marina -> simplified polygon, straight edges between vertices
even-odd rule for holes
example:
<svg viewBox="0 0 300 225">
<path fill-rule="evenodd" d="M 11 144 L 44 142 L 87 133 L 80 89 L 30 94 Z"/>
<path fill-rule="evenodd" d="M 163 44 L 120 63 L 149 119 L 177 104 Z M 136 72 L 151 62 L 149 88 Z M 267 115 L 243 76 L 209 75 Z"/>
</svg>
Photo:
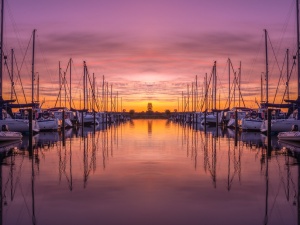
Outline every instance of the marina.
<svg viewBox="0 0 300 225">
<path fill-rule="evenodd" d="M 261 224 L 265 225 L 300 224 L 300 29 L 299 0 L 277 1 L 266 0 L 263 4 L 234 0 L 225 6 L 221 0 L 196 2 L 178 1 L 151 1 L 142 3 L 134 0 L 92 2 L 87 3 L 80 0 L 68 1 L 34 2 L 29 7 L 23 2 L 0 0 L 0 221 L 0 225 L 21 224 L 109 224 L 162 224 L 166 225 L 199 224 Z"/>
<path fill-rule="evenodd" d="M 67 129 L 64 136 L 59 132 L 42 132 L 34 136 L 30 150 L 28 136 L 23 137 L 22 142 L 16 143 L 2 153 L 1 168 L 2 195 L 1 224 L 96 224 L 100 221 L 105 224 L 118 224 L 122 223 L 133 224 L 221 224 L 225 222 L 231 224 L 299 224 L 299 161 L 300 145 L 292 146 L 279 142 L 276 136 L 272 136 L 271 147 L 267 146 L 266 136 L 258 132 L 243 132 L 235 133 L 234 130 L 209 127 L 204 132 L 203 127 L 183 125 L 162 119 L 139 119 L 102 128 Z"/>
</svg>

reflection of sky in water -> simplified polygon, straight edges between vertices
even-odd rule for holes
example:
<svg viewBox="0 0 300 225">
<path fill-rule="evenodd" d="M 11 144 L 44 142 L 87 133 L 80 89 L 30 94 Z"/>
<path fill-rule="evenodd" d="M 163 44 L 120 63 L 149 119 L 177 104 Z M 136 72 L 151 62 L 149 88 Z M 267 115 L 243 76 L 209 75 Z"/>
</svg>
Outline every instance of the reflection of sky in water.
<svg viewBox="0 0 300 225">
<path fill-rule="evenodd" d="M 187 126 L 183 127 L 164 120 L 135 120 L 130 123 L 99 130 L 92 136 L 93 129 L 84 128 L 84 138 L 77 132 L 68 135 L 64 148 L 58 140 L 62 136 L 58 134 L 52 135 L 41 133 L 41 140 L 51 141 L 50 147 L 37 149 L 34 159 L 40 159 L 34 163 L 34 189 L 32 189 L 32 162 L 26 151 L 20 151 L 14 156 L 5 158 L 6 165 L 2 167 L 2 192 L 8 205 L 3 208 L 3 224 L 32 224 L 32 193 L 34 193 L 34 204 L 36 224 L 100 224 L 138 224 L 263 224 L 267 214 L 268 224 L 297 224 L 297 206 L 293 204 L 298 193 L 298 166 L 294 164 L 296 159 L 283 155 L 282 151 L 272 152 L 268 162 L 268 182 L 267 184 L 264 137 L 257 133 L 242 133 L 236 146 L 230 130 L 224 131 L 218 130 L 219 137 L 213 138 L 216 134 L 216 129 L 209 128 L 205 137 L 202 128 L 194 129 Z M 266 215 L 266 202 L 268 207 Z"/>
</svg>

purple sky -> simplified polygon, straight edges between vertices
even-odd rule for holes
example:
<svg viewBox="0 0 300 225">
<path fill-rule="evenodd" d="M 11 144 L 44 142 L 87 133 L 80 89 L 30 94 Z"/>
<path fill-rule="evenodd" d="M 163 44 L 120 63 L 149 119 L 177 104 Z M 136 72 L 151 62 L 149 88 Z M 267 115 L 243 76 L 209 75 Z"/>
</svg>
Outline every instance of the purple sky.
<svg viewBox="0 0 300 225">
<path fill-rule="evenodd" d="M 107 81 L 113 85 L 113 92 L 118 91 L 123 100 L 123 104 L 126 109 L 146 110 L 146 102 L 153 102 L 154 110 L 177 109 L 177 101 L 182 91 L 186 91 L 187 84 L 191 84 L 197 75 L 201 84 L 205 73 L 210 74 L 214 61 L 217 60 L 218 82 L 218 89 L 222 99 L 227 98 L 227 59 L 231 58 L 236 71 L 242 61 L 242 91 L 248 106 L 256 106 L 253 100 L 255 96 L 259 99 L 261 73 L 265 71 L 263 29 L 267 29 L 280 67 L 282 67 L 286 47 L 295 55 L 296 37 L 295 0 L 205 0 L 154 0 L 150 1 L 128 0 L 93 0 L 37 1 L 5 0 L 5 53 L 9 58 L 11 48 L 14 48 L 19 65 L 25 60 L 21 74 L 25 86 L 30 83 L 31 65 L 31 48 L 24 58 L 33 28 L 37 29 L 36 52 L 36 70 L 40 75 L 40 98 L 50 99 L 44 106 L 53 106 L 58 90 L 58 64 L 59 60 L 64 71 L 71 56 L 75 64 L 72 95 L 78 99 L 80 94 L 83 61 L 86 61 L 90 74 L 95 73 L 97 84 L 101 84 L 102 75 L 105 75 Z M 269 42 L 270 74 L 270 96 L 274 95 L 279 75 L 279 70 Z M 10 92 L 8 79 L 3 90 Z M 20 83 L 16 80 L 16 88 L 19 93 Z M 291 91 L 296 91 L 295 82 Z"/>
</svg>

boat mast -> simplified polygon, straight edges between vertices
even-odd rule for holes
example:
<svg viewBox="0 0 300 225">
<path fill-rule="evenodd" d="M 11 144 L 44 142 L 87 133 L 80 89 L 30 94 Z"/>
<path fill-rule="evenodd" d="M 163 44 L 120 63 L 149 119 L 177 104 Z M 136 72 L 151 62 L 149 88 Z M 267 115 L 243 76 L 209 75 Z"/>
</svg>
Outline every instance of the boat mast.
<svg viewBox="0 0 300 225">
<path fill-rule="evenodd" d="M 184 98 L 184 94 L 182 90 L 182 108 L 181 112 L 183 112 L 184 100 L 183 102 Z"/>
<path fill-rule="evenodd" d="M 297 19 L 296 17 L 297 21 L 297 52 L 298 58 L 297 56 L 298 70 L 298 100 L 300 96 L 300 53 L 299 49 L 300 45 L 299 46 L 300 41 L 299 38 L 300 40 L 299 33 L 299 0 L 297 0 L 297 8 L 296 6 L 297 10 Z M 299 111 L 298 109 L 298 116 L 300 112 Z"/>
<path fill-rule="evenodd" d="M 238 78 L 238 82 L 239 96 L 238 100 L 239 102 L 239 107 L 240 107 L 241 93 L 241 71 L 242 73 L 241 67 L 242 65 L 240 60 L 239 74 Z"/>
<path fill-rule="evenodd" d="M 214 97 L 213 108 L 215 109 L 217 108 L 216 105 L 217 107 L 216 103 L 217 95 L 216 97 L 217 82 L 217 73 L 216 69 L 217 71 L 216 64 L 216 60 L 214 63 L 214 88 L 213 86 L 214 90 L 214 95 L 213 93 Z"/>
<path fill-rule="evenodd" d="M 287 72 L 286 70 L 287 74 L 287 80 L 286 84 L 287 92 L 287 98 L 289 101 L 289 49 L 286 50 L 287 64 Z"/>
<path fill-rule="evenodd" d="M 72 59 L 71 57 L 69 62 L 70 66 L 70 85 L 69 83 L 70 87 L 70 111 L 72 107 L 72 91 L 71 93 L 72 87 L 71 89 L 72 83 L 72 66 L 71 68 L 72 63 Z"/>
<path fill-rule="evenodd" d="M 298 74 L 298 100 L 297 98 L 298 102 L 300 98 L 300 54 L 299 50 L 300 44 L 299 46 L 300 41 L 299 38 L 300 40 L 299 33 L 299 0 L 296 1 L 297 5 L 296 8 L 297 12 L 296 13 L 297 29 L 297 54 L 298 58 L 297 56 L 298 72 L 297 70 Z M 298 113 L 297 117 L 299 121 L 300 118 L 300 106 L 298 103 Z"/>
<path fill-rule="evenodd" d="M 106 111 L 105 102 L 105 98 L 104 95 L 105 97 L 104 92 L 105 94 L 104 90 L 105 82 L 104 76 L 103 74 L 102 88 L 102 110 L 105 111 Z"/>
<path fill-rule="evenodd" d="M 35 80 L 34 76 L 35 78 L 34 73 L 35 73 L 34 68 L 35 52 L 35 37 L 36 29 L 34 29 L 33 32 L 33 47 L 32 52 L 33 50 L 32 55 L 32 105 L 34 102 L 34 78 Z"/>
<path fill-rule="evenodd" d="M 3 99 L 2 94 L 2 85 L 3 87 L 2 83 L 3 69 L 3 64 L 2 66 L 3 62 L 3 35 L 4 19 L 4 0 L 2 0 L 1 3 L 1 38 L 0 43 L 1 41 L 0 46 L 0 101 L 4 100 Z M 2 113 L 0 113 L 0 117 L 2 120 Z"/>
<path fill-rule="evenodd" d="M 192 107 L 192 111 L 194 111 L 194 82 L 192 82 L 192 88 L 191 92 L 192 96 L 191 97 Z"/>
<path fill-rule="evenodd" d="M 190 102 L 189 98 L 190 100 L 189 89 L 189 84 L 187 84 L 187 112 L 189 112 L 189 100 Z"/>
<path fill-rule="evenodd" d="M 266 75 L 265 73 L 266 79 L 266 102 L 268 105 L 268 52 L 267 37 L 267 31 L 266 29 L 264 30 L 265 34 L 265 49 L 266 65 L 266 72 L 265 70 Z"/>
<path fill-rule="evenodd" d="M 194 106 L 196 112 L 198 108 L 198 85 L 197 74 L 196 76 L 196 84 L 194 85 L 196 85 L 195 89 L 196 87 L 195 100 L 195 108 Z"/>
<path fill-rule="evenodd" d="M 14 87 L 14 69 L 13 65 L 14 61 L 14 51 L 15 50 L 11 49 L 11 100 L 13 99 Z"/>
<path fill-rule="evenodd" d="M 92 110 L 95 111 L 95 103 L 96 99 L 95 90 L 95 76 L 93 72 L 93 81 L 92 96 Z"/>
<path fill-rule="evenodd" d="M 118 101 L 119 97 L 119 95 L 117 90 L 117 97 L 116 95 L 117 100 L 116 105 L 116 112 L 118 112 L 119 104 L 118 103 L 119 99 Z"/>
<path fill-rule="evenodd" d="M 231 61 L 229 57 L 228 60 L 228 96 L 229 110 L 230 108 L 231 103 L 230 105 L 231 102 L 230 101 L 230 84 L 231 86 L 230 81 L 230 73 L 231 69 L 230 71 Z"/>
<path fill-rule="evenodd" d="M 265 74 L 261 73 L 261 97 L 260 101 L 262 104 L 263 100 L 263 75 Z"/>
<path fill-rule="evenodd" d="M 111 84 L 110 98 L 111 101 L 109 102 L 111 102 L 110 111 L 111 112 L 113 112 L 113 106 L 112 93 L 113 95 L 112 90 L 112 86 L 114 85 Z"/>
<path fill-rule="evenodd" d="M 84 97 L 83 102 L 83 109 L 86 109 L 86 90 L 85 90 L 87 85 L 86 84 L 86 63 L 84 60 L 84 69 L 83 73 L 84 71 L 83 76 L 83 99 Z"/>
<path fill-rule="evenodd" d="M 234 84 L 233 97 L 234 97 L 233 102 L 234 107 L 236 107 L 236 89 L 237 81 L 236 72 L 234 72 Z"/>
<path fill-rule="evenodd" d="M 64 72 L 63 82 L 64 84 L 64 94 L 65 92 L 64 101 L 65 99 L 64 107 L 66 107 L 67 101 L 67 96 L 66 81 L 66 72 Z"/>
<path fill-rule="evenodd" d="M 208 87 L 207 76 L 207 72 L 205 75 L 205 100 L 204 98 L 205 104 L 205 111 L 209 110 L 208 109 L 208 91 L 209 93 Z"/>
<path fill-rule="evenodd" d="M 62 78 L 61 73 L 61 69 L 60 60 L 59 63 L 59 92 L 60 106 L 61 108 L 61 99 L 62 85 L 61 76 Z"/>
<path fill-rule="evenodd" d="M 37 75 L 37 101 L 39 104 L 39 86 L 40 88 L 39 79 L 39 72 Z"/>
</svg>

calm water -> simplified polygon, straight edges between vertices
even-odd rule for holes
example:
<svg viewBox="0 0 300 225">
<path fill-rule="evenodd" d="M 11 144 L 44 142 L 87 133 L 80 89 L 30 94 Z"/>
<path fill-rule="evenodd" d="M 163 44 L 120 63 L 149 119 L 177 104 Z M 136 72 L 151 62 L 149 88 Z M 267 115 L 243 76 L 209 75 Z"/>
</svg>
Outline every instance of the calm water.
<svg viewBox="0 0 300 225">
<path fill-rule="evenodd" d="M 35 147 L 32 154 L 28 149 L 28 137 L 24 137 L 21 143 L 15 144 L 16 148 L 2 160 L 1 172 L 2 188 L 2 224 L 139 224 L 294 224 L 298 224 L 299 206 L 298 196 L 300 185 L 298 180 L 299 172 L 297 156 L 294 152 L 299 147 L 280 144 L 276 138 L 272 139 L 272 151 L 267 151 L 265 137 L 258 133 L 242 133 L 235 136 L 234 131 L 208 128 L 206 135 L 202 128 L 195 129 L 163 120 L 136 120 L 105 129 L 97 127 L 95 135 L 92 128 L 65 131 L 66 140 L 62 142 L 62 135 L 58 133 L 41 133 L 34 138 Z"/>
</svg>

